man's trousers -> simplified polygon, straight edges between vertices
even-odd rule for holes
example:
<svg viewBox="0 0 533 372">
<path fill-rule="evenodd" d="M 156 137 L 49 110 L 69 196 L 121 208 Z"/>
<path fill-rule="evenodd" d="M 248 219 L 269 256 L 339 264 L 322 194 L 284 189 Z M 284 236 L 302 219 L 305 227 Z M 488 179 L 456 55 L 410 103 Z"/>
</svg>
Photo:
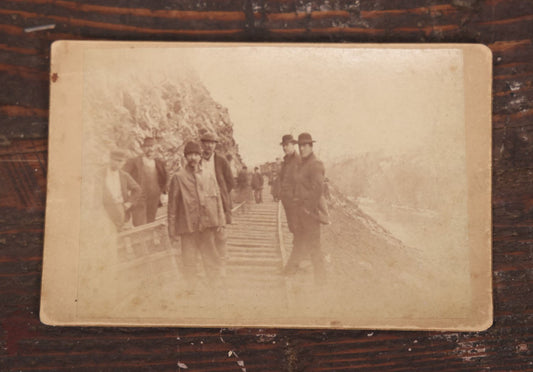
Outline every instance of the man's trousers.
<svg viewBox="0 0 533 372">
<path fill-rule="evenodd" d="M 215 240 L 216 228 L 210 228 L 203 231 L 184 234 L 180 236 L 181 240 L 183 265 L 184 269 L 184 274 L 188 284 L 194 287 L 198 279 L 197 262 L 197 256 L 199 252 L 202 259 L 206 277 L 210 285 L 216 285 L 217 281 L 220 277 L 221 265 L 221 261 L 215 245 Z"/>
</svg>

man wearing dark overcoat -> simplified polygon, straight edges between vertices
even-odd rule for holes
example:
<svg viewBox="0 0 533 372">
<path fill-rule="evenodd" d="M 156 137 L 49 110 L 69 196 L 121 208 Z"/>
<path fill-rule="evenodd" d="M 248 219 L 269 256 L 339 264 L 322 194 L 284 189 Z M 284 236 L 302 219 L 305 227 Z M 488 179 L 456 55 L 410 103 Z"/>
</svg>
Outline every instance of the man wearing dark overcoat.
<svg viewBox="0 0 533 372">
<path fill-rule="evenodd" d="M 133 179 L 129 174 L 121 169 L 127 157 L 126 153 L 121 150 L 113 150 L 110 154 L 110 161 L 109 166 L 102 170 L 99 176 L 102 189 L 102 200 L 104 208 L 109 218 L 114 224 L 118 231 L 122 230 L 125 222 L 129 219 L 129 214 L 131 210 L 138 202 L 141 195 L 141 188 Z"/>
<path fill-rule="evenodd" d="M 298 137 L 298 145 L 301 159 L 297 167 L 295 177 L 294 202 L 296 207 L 294 228 L 295 242 L 296 249 L 293 250 L 289 259 L 287 271 L 294 265 L 298 265 L 304 255 L 309 254 L 313 265 L 314 271 L 315 283 L 319 285 L 324 284 L 326 280 L 325 259 L 321 249 L 320 236 L 320 200 L 322 196 L 325 171 L 323 163 L 317 158 L 313 152 L 313 145 L 314 141 L 309 133 L 301 133 Z"/>
<path fill-rule="evenodd" d="M 184 154 L 187 162 L 186 166 L 180 169 L 171 179 L 169 190 L 168 211 L 168 228 L 169 236 L 173 241 L 181 239 L 182 257 L 184 268 L 184 275 L 189 287 L 188 291 L 193 291 L 198 281 L 196 264 L 197 252 L 201 255 L 208 281 L 211 286 L 216 286 L 219 282 L 221 271 L 221 260 L 216 248 L 215 238 L 217 230 L 221 229 L 225 224 L 225 216 L 220 192 L 215 178 L 206 170 L 201 158 L 201 148 L 199 144 L 191 141 L 187 143 L 184 149 Z"/>
<path fill-rule="evenodd" d="M 296 252 L 301 248 L 297 241 L 298 236 L 295 233 L 295 226 L 297 218 L 296 214 L 295 191 L 296 185 L 295 181 L 297 168 L 300 161 L 300 157 L 296 150 L 296 146 L 297 142 L 292 135 L 288 134 L 282 137 L 281 145 L 285 155 L 282 162 L 279 177 L 279 190 L 278 194 L 284 208 L 285 213 L 289 230 L 293 235 L 293 247 L 291 256 L 285 269 L 285 273 L 290 274 L 295 272 L 298 268 L 301 254 Z"/>
<path fill-rule="evenodd" d="M 231 223 L 232 206 L 231 192 L 234 187 L 234 178 L 229 164 L 225 157 L 216 153 L 215 149 L 218 142 L 216 135 L 210 132 L 206 132 L 201 137 L 202 151 L 202 164 L 204 171 L 215 176 L 218 184 L 224 210 L 226 225 Z M 221 227 L 216 234 L 216 242 L 217 250 L 224 263 L 227 256 L 226 241 L 227 239 L 225 229 Z"/>
<path fill-rule="evenodd" d="M 157 209 L 161 206 L 161 194 L 166 193 L 167 183 L 167 174 L 164 161 L 155 157 L 155 140 L 150 137 L 144 139 L 142 147 L 143 154 L 134 158 L 128 160 L 124 168 L 141 187 L 142 192 L 140 201 L 132 210 L 132 220 L 134 227 L 155 221 Z"/>
</svg>

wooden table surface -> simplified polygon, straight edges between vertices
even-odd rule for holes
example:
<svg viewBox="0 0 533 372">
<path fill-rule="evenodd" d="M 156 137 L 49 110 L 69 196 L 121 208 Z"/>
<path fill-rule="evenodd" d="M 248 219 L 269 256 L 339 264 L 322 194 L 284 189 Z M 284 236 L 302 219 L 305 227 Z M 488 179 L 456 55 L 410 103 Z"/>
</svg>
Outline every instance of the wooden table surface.
<svg viewBox="0 0 533 372">
<path fill-rule="evenodd" d="M 532 192 L 533 150 L 533 2 L 526 0 L 359 0 L 303 1 L 273 0 L 179 0 L 96 0 L 84 2 L 71 0 L 1 0 L 0 10 L 0 370 L 180 370 L 250 371 L 365 370 L 533 370 L 532 343 L 533 196 Z M 59 39 L 204 41 L 338 42 L 467 42 L 487 44 L 493 52 L 494 73 L 493 94 L 493 233 L 494 325 L 487 332 L 471 333 L 259 329 L 109 328 L 51 327 L 41 324 L 38 317 L 39 307 L 46 186 L 49 65 L 50 43 Z M 35 26 L 55 27 L 41 30 Z"/>
</svg>

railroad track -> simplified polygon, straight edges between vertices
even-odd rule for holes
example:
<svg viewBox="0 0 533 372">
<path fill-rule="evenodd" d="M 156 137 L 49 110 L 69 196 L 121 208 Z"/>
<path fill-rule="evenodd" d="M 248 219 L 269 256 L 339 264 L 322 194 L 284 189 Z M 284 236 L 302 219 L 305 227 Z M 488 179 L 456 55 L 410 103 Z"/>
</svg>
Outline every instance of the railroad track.
<svg viewBox="0 0 533 372">
<path fill-rule="evenodd" d="M 277 306 L 281 305 L 288 306 L 287 286 L 285 278 L 282 274 L 282 269 L 287 260 L 284 241 L 284 215 L 280 203 L 268 200 L 258 205 L 253 201 L 238 205 L 233 214 L 233 224 L 226 226 L 227 236 L 226 288 L 228 296 L 252 302 L 260 296 L 260 302 L 263 304 L 269 300 Z"/>
<path fill-rule="evenodd" d="M 181 271 L 181 255 L 178 243 L 172 246 L 168 240 L 157 238 L 166 248 L 160 252 L 145 252 L 145 246 L 152 247 L 155 231 L 166 234 L 166 213 L 162 212 L 153 224 L 134 228 L 122 234 L 124 249 L 139 254 L 143 253 L 142 257 L 129 259 L 121 265 L 121 271 L 133 288 L 123 292 L 123 299 L 114 307 L 113 312 L 125 312 L 133 316 L 145 316 L 153 304 L 158 304 L 159 308 L 166 308 L 169 313 L 179 308 L 182 315 L 196 313 L 196 306 L 206 306 L 212 296 L 216 296 L 218 305 L 223 307 L 233 315 L 242 310 L 244 314 L 267 315 L 273 311 L 290 308 L 291 304 L 290 292 L 291 284 L 282 274 L 282 269 L 287 259 L 286 247 L 284 243 L 288 241 L 288 232 L 283 209 L 280 203 L 268 200 L 261 204 L 257 204 L 253 201 L 239 204 L 233 209 L 233 223 L 226 226 L 227 240 L 227 258 L 225 268 L 224 287 L 214 292 L 206 286 L 204 269 L 200 259 L 198 260 L 199 278 L 199 292 L 183 301 L 184 281 Z M 126 247 L 130 235 L 132 242 L 138 242 L 138 249 Z M 136 233 L 141 234 L 148 243 L 141 243 L 141 239 L 132 236 Z M 157 258 L 162 258 L 152 264 L 146 264 Z"/>
</svg>

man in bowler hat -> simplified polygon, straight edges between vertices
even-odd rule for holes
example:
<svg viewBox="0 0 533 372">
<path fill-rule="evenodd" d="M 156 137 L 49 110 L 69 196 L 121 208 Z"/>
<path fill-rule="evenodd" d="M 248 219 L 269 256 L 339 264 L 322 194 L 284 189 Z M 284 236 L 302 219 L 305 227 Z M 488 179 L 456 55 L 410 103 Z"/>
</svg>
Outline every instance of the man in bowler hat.
<svg viewBox="0 0 533 372">
<path fill-rule="evenodd" d="M 313 145 L 314 141 L 309 133 L 301 133 L 298 137 L 298 146 L 300 154 L 300 161 L 297 166 L 294 178 L 294 188 L 293 201 L 295 208 L 295 220 L 293 225 L 294 235 L 294 246 L 285 269 L 286 274 L 294 273 L 297 269 L 304 256 L 310 255 L 314 270 L 315 284 L 320 285 L 325 283 L 326 279 L 325 261 L 324 256 L 321 250 L 320 237 L 320 220 L 319 216 L 320 202 L 323 190 L 324 179 L 325 171 L 323 163 L 317 158 L 313 152 Z"/>
<path fill-rule="evenodd" d="M 298 248 L 296 231 L 295 226 L 297 217 L 296 214 L 295 191 L 295 180 L 297 167 L 300 161 L 300 157 L 296 150 L 297 141 L 289 134 L 283 136 L 280 144 L 285 154 L 281 165 L 278 183 L 278 196 L 281 201 L 285 211 L 289 231 L 293 234 L 293 251 Z M 297 268 L 297 263 L 296 262 L 286 268 L 286 272 L 289 273 L 294 272 Z"/>
<path fill-rule="evenodd" d="M 167 176 L 164 161 L 155 157 L 155 140 L 150 137 L 145 138 L 141 147 L 144 154 L 128 160 L 124 168 L 141 187 L 142 192 L 140 201 L 132 210 L 132 220 L 134 227 L 148 223 L 154 222 L 157 210 L 161 203 L 160 198 L 162 193 L 166 193 Z"/>
</svg>

